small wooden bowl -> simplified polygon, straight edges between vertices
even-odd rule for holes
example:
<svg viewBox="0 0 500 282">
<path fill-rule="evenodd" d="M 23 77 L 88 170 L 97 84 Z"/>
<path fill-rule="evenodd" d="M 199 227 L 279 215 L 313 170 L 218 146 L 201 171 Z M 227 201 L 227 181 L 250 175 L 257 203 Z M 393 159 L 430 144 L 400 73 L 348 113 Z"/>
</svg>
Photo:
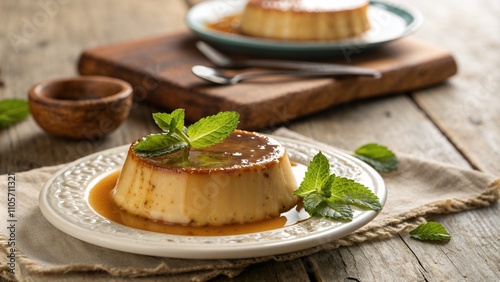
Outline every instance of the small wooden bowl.
<svg viewBox="0 0 500 282">
<path fill-rule="evenodd" d="M 132 87 L 127 82 L 114 78 L 98 76 L 81 76 L 43 81 L 32 86 L 28 94 L 29 106 L 33 117 L 40 127 L 48 133 L 60 137 L 75 139 L 98 139 L 114 130 L 127 118 L 133 102 Z"/>
</svg>

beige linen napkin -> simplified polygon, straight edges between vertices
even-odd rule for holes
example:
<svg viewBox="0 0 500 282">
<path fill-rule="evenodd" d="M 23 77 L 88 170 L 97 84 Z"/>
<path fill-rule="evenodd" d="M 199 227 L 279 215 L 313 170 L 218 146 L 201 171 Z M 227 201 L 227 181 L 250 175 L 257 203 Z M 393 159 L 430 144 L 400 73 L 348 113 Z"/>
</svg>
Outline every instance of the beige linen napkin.
<svg viewBox="0 0 500 282">
<path fill-rule="evenodd" d="M 15 233 L 16 261 L 16 271 L 15 275 L 8 272 L 9 234 L 7 220 L 2 220 L 0 224 L 1 263 L 0 270 L 3 278 L 25 281 L 39 281 L 43 279 L 54 281 L 71 281 L 84 275 L 87 279 L 107 281 L 112 277 L 134 277 L 142 281 L 160 280 L 165 281 L 204 281 L 219 275 L 236 276 L 248 266 L 257 263 L 272 260 L 284 261 L 294 259 L 324 250 L 346 246 L 376 238 L 386 238 L 414 227 L 418 224 L 424 222 L 426 217 L 433 214 L 458 212 L 491 205 L 499 199 L 500 179 L 477 171 L 467 170 L 444 164 L 399 154 L 400 168 L 396 171 L 383 175 L 388 191 L 387 202 L 381 214 L 373 221 L 349 236 L 309 249 L 287 254 L 249 259 L 217 260 L 192 260 L 155 257 L 131 254 L 99 247 L 81 241 L 63 233 L 49 223 L 40 212 L 38 205 L 38 193 L 49 177 L 64 166 L 46 167 L 16 174 L 16 229 Z M 0 187 L 3 192 L 0 201 L 1 213 L 7 213 L 7 175 L 1 175 L 0 180 Z M 280 129 L 273 134 L 316 142 L 286 129 Z M 318 142 L 318 146 L 328 146 Z"/>
</svg>

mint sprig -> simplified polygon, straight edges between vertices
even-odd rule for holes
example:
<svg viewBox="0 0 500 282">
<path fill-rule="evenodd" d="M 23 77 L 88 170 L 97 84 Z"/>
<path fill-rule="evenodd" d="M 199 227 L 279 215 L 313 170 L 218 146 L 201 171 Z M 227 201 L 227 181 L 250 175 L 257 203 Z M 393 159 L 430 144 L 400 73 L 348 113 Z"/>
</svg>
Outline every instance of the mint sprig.
<svg viewBox="0 0 500 282">
<path fill-rule="evenodd" d="M 409 233 L 410 236 L 415 239 L 421 240 L 444 241 L 450 240 L 451 236 L 448 232 L 444 226 L 439 223 L 435 222 L 428 222 L 420 225 Z"/>
<path fill-rule="evenodd" d="M 134 151 L 139 155 L 143 157 L 153 157 L 171 153 L 189 147 L 188 143 L 183 141 L 178 135 L 170 134 L 160 133 L 158 134 L 150 134 L 134 145 Z"/>
<path fill-rule="evenodd" d="M 6 128 L 14 124 L 23 120 L 28 117 L 30 113 L 28 103 L 26 100 L 18 99 L 6 99 L 1 101 L 0 102 L 0 128 Z"/>
<path fill-rule="evenodd" d="M 365 186 L 350 179 L 338 176 L 330 173 L 330 165 L 328 160 L 321 151 L 313 157 L 309 164 L 303 180 L 294 194 L 302 197 L 304 208 L 311 216 L 317 215 L 336 220 L 345 221 L 351 221 L 353 218 L 353 207 L 357 207 L 365 210 L 373 210 L 377 211 L 381 210 L 382 206 L 377 196 Z"/>
<path fill-rule="evenodd" d="M 148 135 L 134 145 L 134 150 L 139 156 L 146 157 L 154 157 L 172 153 L 181 150 L 191 148 L 201 148 L 210 146 L 223 141 L 226 138 L 236 129 L 239 118 L 239 113 L 230 111 L 219 113 L 202 119 L 187 127 L 184 124 L 185 113 L 183 109 L 177 109 L 170 113 L 154 113 L 153 118 L 155 122 L 163 132 Z"/>
<path fill-rule="evenodd" d="M 384 173 L 397 169 L 398 165 L 398 160 L 394 153 L 386 147 L 378 144 L 371 143 L 363 146 L 359 148 L 354 152 L 353 156 L 365 162 L 371 166 L 379 172 Z"/>
<path fill-rule="evenodd" d="M 231 134 L 237 126 L 239 115 L 235 112 L 219 112 L 217 115 L 203 118 L 198 121 L 187 128 L 187 134 L 190 139 L 190 145 L 194 148 L 201 148 L 210 146 L 213 144 L 221 142 Z"/>
</svg>

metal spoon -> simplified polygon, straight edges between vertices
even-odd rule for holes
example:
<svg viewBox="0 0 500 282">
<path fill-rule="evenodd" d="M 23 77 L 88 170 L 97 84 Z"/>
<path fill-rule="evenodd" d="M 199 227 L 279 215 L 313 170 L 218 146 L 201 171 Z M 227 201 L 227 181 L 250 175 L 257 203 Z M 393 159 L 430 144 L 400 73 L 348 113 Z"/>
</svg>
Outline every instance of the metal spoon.
<svg viewBox="0 0 500 282">
<path fill-rule="evenodd" d="M 223 68 L 228 68 L 232 69 L 252 67 L 262 67 L 278 69 L 312 70 L 311 69 L 323 71 L 341 71 L 345 74 L 362 75 L 370 75 L 378 78 L 382 75 L 379 71 L 367 68 L 328 63 L 323 63 L 286 60 L 262 59 L 234 60 L 223 54 L 208 44 L 202 41 L 197 41 L 196 46 L 200 52 L 204 54 L 208 59 L 218 67 Z"/>
<path fill-rule="evenodd" d="M 228 76 L 216 69 L 209 67 L 198 65 L 192 67 L 192 73 L 201 78 L 206 80 L 217 84 L 228 85 L 233 85 L 245 80 L 257 77 L 274 76 L 282 76 L 286 75 L 293 76 L 323 76 L 346 75 L 351 75 L 351 73 L 335 70 L 315 70 L 311 69 L 307 70 L 284 70 L 280 71 L 260 72 L 249 72 L 240 74 L 233 76 Z"/>
</svg>

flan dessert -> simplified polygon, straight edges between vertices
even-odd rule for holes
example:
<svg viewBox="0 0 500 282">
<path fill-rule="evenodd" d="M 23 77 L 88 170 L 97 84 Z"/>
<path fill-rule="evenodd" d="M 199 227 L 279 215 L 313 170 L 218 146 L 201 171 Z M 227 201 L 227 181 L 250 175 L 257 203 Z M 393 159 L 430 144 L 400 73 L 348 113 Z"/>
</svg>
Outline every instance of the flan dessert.
<svg viewBox="0 0 500 282">
<path fill-rule="evenodd" d="M 359 35 L 370 29 L 370 24 L 367 13 L 369 2 L 368 0 L 249 0 L 244 9 L 240 21 L 240 27 L 241 33 L 251 36 L 273 39 L 301 41 L 326 41 L 342 39 Z"/>
<path fill-rule="evenodd" d="M 115 206 L 122 211 L 158 222 L 195 226 L 218 226 L 230 224 L 241 224 L 259 221 L 278 216 L 296 205 L 298 199 L 291 193 L 298 188 L 292 169 L 290 161 L 283 146 L 277 141 L 261 134 L 239 130 L 235 130 L 230 136 L 221 142 L 205 148 L 190 148 L 188 154 L 184 151 L 155 157 L 141 157 L 133 149 L 134 143 L 130 148 L 116 185 L 111 195 Z"/>
</svg>

